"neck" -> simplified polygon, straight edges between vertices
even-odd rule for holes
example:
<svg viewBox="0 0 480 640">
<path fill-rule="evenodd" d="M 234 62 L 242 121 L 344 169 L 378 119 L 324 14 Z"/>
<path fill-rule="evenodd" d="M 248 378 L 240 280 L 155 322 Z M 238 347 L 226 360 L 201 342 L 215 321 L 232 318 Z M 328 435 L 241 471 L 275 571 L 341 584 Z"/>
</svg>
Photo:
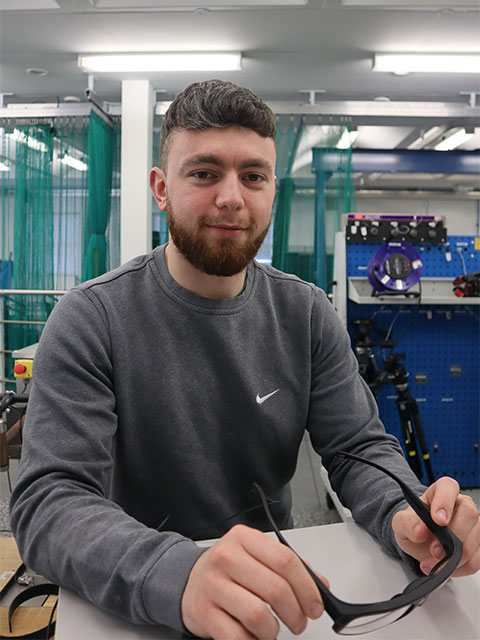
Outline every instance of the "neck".
<svg viewBox="0 0 480 640">
<path fill-rule="evenodd" d="M 170 241 L 165 250 L 165 256 L 168 270 L 170 274 L 177 283 L 184 288 L 198 295 L 206 298 L 223 299 L 236 297 L 242 290 L 244 286 L 246 274 L 246 269 L 232 276 L 226 277 L 208 275 L 191 265 L 178 250 L 176 246 Z"/>
</svg>

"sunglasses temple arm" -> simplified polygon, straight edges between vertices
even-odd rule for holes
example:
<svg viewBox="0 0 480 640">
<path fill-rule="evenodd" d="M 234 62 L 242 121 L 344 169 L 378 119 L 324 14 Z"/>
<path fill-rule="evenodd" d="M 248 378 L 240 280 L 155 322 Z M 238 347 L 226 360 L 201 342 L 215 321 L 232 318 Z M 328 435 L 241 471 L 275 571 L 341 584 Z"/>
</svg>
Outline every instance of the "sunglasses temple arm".
<svg viewBox="0 0 480 640">
<path fill-rule="evenodd" d="M 342 451 L 335 454 L 339 457 L 351 459 L 355 461 L 361 462 L 375 468 L 384 473 L 394 480 L 400 487 L 408 503 L 427 526 L 436 535 L 441 535 L 445 528 L 433 521 L 428 507 L 410 488 L 406 483 L 389 470 L 374 462 L 362 457 Z"/>
<path fill-rule="evenodd" d="M 264 510 L 266 514 L 270 524 L 279 541 L 285 545 L 290 548 L 290 546 L 278 528 L 273 517 L 271 513 L 264 493 L 262 488 L 258 483 L 254 482 L 253 484 L 260 496 Z"/>
<path fill-rule="evenodd" d="M 290 545 L 278 528 L 268 506 L 263 490 L 258 483 L 254 482 L 254 485 L 261 497 L 263 507 L 272 528 L 279 541 L 293 551 L 302 563 L 307 571 L 314 581 L 322 596 L 324 607 L 331 618 L 335 620 L 338 616 L 340 612 L 335 603 L 336 598 L 300 556 L 296 552 Z"/>
</svg>

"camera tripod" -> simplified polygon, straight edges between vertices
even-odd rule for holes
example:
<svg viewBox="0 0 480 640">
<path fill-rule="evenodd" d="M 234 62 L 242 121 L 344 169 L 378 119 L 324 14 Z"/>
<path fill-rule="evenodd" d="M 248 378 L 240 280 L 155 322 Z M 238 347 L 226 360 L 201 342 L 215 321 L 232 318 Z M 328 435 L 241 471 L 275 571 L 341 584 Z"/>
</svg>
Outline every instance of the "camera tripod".
<svg viewBox="0 0 480 640">
<path fill-rule="evenodd" d="M 395 343 L 387 341 L 374 342 L 369 335 L 372 328 L 371 320 L 353 320 L 355 328 L 354 346 L 359 362 L 359 370 L 376 398 L 381 386 L 387 382 L 393 384 L 397 390 L 396 404 L 400 422 L 403 440 L 407 454 L 407 460 L 411 468 L 420 481 L 423 475 L 421 460 L 422 458 L 427 477 L 430 484 L 434 482 L 434 477 L 429 453 L 416 399 L 411 396 L 408 384 L 408 373 L 404 365 L 399 361 L 405 359 L 405 353 L 391 353 L 384 358 L 384 368 L 379 368 L 373 351 L 373 347 L 392 348 Z M 376 329 L 378 333 L 383 333 L 380 329 Z"/>
</svg>

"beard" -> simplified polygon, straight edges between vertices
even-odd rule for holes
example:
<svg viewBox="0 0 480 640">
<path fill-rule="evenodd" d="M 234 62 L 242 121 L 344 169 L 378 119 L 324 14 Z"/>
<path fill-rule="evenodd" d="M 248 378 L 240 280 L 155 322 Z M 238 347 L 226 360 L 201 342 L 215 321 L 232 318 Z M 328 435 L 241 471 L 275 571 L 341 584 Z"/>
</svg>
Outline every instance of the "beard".
<svg viewBox="0 0 480 640">
<path fill-rule="evenodd" d="M 206 238 L 202 231 L 202 226 L 208 223 L 208 216 L 200 218 L 197 229 L 189 230 L 175 218 L 172 203 L 167 199 L 166 207 L 167 221 L 171 239 L 184 258 L 195 268 L 209 275 L 224 277 L 236 275 L 246 268 L 257 253 L 268 231 L 270 224 L 270 220 L 265 229 L 258 233 L 256 227 L 248 227 L 248 237 L 242 241 L 232 238 Z"/>
</svg>

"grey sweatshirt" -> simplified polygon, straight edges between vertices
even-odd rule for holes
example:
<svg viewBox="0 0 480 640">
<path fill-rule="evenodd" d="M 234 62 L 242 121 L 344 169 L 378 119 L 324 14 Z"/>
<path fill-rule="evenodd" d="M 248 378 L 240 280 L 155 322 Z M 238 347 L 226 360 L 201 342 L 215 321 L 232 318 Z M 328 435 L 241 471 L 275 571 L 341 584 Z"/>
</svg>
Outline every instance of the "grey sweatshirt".
<svg viewBox="0 0 480 640">
<path fill-rule="evenodd" d="M 201 552 L 192 540 L 220 536 L 238 521 L 267 531 L 269 527 L 251 483 L 258 481 L 269 497 L 279 502 L 272 509 L 280 528 L 291 526 L 289 482 L 295 470 L 299 446 L 306 428 L 343 503 L 352 510 L 355 518 L 392 553 L 397 553 L 390 525 L 394 511 L 404 506 L 401 493 L 389 478 L 368 466 L 332 458 L 342 448 L 376 460 L 404 478 L 420 494 L 424 490 L 406 464 L 398 442 L 383 430 L 374 400 L 359 374 L 348 336 L 322 290 L 267 266 L 250 263 L 245 289 L 236 299 L 204 299 L 180 287 L 167 272 L 163 246 L 67 293 L 56 305 L 45 328 L 34 361 L 34 380 L 28 408 L 19 478 L 11 500 L 11 523 L 22 557 L 28 565 L 60 585 L 73 589 L 95 604 L 135 623 L 167 625 L 182 631 L 181 598 L 190 571 Z"/>
</svg>

